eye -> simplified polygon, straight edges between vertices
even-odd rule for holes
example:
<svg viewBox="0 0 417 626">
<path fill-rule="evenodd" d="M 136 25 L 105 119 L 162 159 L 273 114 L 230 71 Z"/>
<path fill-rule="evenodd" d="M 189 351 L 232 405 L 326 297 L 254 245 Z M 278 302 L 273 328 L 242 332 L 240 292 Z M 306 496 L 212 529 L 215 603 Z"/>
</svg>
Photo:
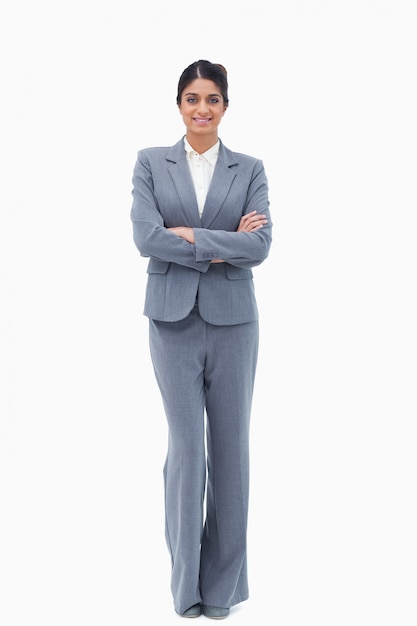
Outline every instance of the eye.
<svg viewBox="0 0 417 626">
<path fill-rule="evenodd" d="M 189 97 L 186 100 L 188 103 L 193 104 L 197 102 L 197 98 Z"/>
<path fill-rule="evenodd" d="M 219 101 L 219 98 L 210 98 L 209 101 L 211 104 L 215 104 L 219 103 L 220 99 Z"/>
</svg>

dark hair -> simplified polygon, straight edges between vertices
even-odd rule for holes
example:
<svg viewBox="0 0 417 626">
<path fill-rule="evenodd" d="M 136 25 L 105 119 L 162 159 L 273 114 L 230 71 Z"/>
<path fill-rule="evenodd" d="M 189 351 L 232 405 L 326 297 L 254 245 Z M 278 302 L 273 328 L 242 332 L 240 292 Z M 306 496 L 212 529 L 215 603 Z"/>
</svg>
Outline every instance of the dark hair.
<svg viewBox="0 0 417 626">
<path fill-rule="evenodd" d="M 220 64 L 214 64 L 206 60 L 198 60 L 187 67 L 182 73 L 178 82 L 177 101 L 178 106 L 181 102 L 182 93 L 187 86 L 197 78 L 201 78 L 213 81 L 218 88 L 223 98 L 224 104 L 227 107 L 229 103 L 228 94 L 228 89 L 227 72 L 224 66 Z"/>
</svg>

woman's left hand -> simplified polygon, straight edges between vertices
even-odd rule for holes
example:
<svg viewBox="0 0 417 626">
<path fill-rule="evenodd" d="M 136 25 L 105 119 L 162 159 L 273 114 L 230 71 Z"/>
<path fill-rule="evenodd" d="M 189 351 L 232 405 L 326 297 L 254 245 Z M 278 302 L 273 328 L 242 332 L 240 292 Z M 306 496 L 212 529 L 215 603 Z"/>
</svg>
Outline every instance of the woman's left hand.
<svg viewBox="0 0 417 626">
<path fill-rule="evenodd" d="M 184 239 L 188 242 L 194 245 L 195 241 L 193 228 L 187 227 L 171 227 L 166 230 L 168 230 L 172 232 L 179 237 L 183 238 Z"/>
</svg>

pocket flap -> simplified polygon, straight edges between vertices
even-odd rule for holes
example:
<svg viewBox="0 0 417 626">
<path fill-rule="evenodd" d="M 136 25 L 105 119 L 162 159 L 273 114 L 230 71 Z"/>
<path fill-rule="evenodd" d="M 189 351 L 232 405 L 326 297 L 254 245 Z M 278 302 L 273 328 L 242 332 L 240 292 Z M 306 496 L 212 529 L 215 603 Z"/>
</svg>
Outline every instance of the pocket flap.
<svg viewBox="0 0 417 626">
<path fill-rule="evenodd" d="M 238 267 L 227 264 L 225 267 L 226 274 L 229 279 L 234 280 L 248 280 L 253 278 L 253 274 L 251 269 L 240 268 Z"/>
</svg>

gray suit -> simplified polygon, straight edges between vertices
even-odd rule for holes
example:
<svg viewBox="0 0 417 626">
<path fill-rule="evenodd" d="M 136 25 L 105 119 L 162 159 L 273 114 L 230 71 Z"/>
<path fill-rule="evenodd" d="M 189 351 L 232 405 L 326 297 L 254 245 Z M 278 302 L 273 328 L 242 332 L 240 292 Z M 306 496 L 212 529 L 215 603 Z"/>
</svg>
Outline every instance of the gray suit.
<svg viewBox="0 0 417 626">
<path fill-rule="evenodd" d="M 249 423 L 258 348 L 258 315 L 251 269 L 267 259 L 270 247 L 272 223 L 269 213 L 268 186 L 262 162 L 252 157 L 230 151 L 220 142 L 219 154 L 201 219 L 182 139 L 172 147 L 149 148 L 139 152 L 133 176 L 133 203 L 131 214 L 135 242 L 142 256 L 149 257 L 144 314 L 149 317 L 151 355 L 169 426 L 168 452 L 164 470 L 166 508 L 166 538 L 172 561 L 171 585 L 176 609 L 180 614 L 197 602 L 215 606 L 228 607 L 247 599 L 246 538 L 249 486 Z M 242 215 L 254 210 L 267 216 L 269 224 L 252 233 L 236 232 Z M 166 229 L 174 226 L 187 226 L 194 228 L 195 244 L 191 244 Z M 204 412 L 207 417 L 207 458 L 204 440 Z M 207 514 L 203 520 L 203 505 L 205 493 L 207 497 Z M 211 263 L 211 259 L 222 259 L 224 263 Z"/>
</svg>

